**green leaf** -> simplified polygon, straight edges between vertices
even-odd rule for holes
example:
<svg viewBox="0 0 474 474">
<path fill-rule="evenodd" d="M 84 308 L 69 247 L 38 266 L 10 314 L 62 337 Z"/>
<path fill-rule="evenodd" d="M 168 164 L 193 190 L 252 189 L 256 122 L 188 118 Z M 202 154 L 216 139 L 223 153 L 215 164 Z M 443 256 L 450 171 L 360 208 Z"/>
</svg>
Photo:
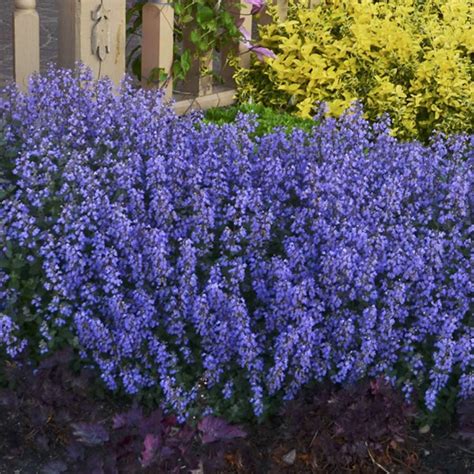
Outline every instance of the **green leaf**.
<svg viewBox="0 0 474 474">
<path fill-rule="evenodd" d="M 180 62 L 181 68 L 184 74 L 186 74 L 189 70 L 191 66 L 191 54 L 187 49 L 182 55 L 180 59 Z"/>
<path fill-rule="evenodd" d="M 193 20 L 193 16 L 190 14 L 186 14 L 181 18 L 181 22 L 184 24 L 188 24 L 189 23 Z"/>
<path fill-rule="evenodd" d="M 162 68 L 153 68 L 148 78 L 148 82 L 150 83 L 159 84 L 167 80 L 168 76 L 167 72 Z"/>
<path fill-rule="evenodd" d="M 26 263 L 23 259 L 16 257 L 11 262 L 11 266 L 10 268 L 17 270 L 22 269 L 26 264 Z"/>
<path fill-rule="evenodd" d="M 133 60 L 132 65 L 132 71 L 134 75 L 139 79 L 137 80 L 141 80 L 141 55 L 139 55 Z"/>
<path fill-rule="evenodd" d="M 13 247 L 10 241 L 7 241 L 5 254 L 7 258 L 11 259 L 13 256 Z"/>
<path fill-rule="evenodd" d="M 197 12 L 196 20 L 199 25 L 203 26 L 207 23 L 213 20 L 214 15 L 214 11 L 209 6 L 203 5 L 198 5 Z"/>
<path fill-rule="evenodd" d="M 198 30 L 192 30 L 190 35 L 190 39 L 193 44 L 197 45 L 199 42 L 201 38 L 201 36 Z"/>
</svg>

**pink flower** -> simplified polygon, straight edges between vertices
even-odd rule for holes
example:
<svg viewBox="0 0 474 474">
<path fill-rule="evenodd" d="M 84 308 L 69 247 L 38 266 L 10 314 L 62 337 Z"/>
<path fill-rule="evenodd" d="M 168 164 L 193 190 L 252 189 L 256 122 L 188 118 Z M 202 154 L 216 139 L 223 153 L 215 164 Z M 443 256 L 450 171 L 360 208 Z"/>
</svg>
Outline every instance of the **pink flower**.
<svg viewBox="0 0 474 474">
<path fill-rule="evenodd" d="M 266 57 L 270 58 L 274 58 L 276 57 L 275 53 L 267 48 L 260 46 L 253 46 L 248 49 L 256 54 L 258 59 L 263 62 L 265 56 Z"/>
<path fill-rule="evenodd" d="M 243 44 L 251 51 L 255 53 L 260 61 L 264 61 L 264 57 L 274 58 L 276 57 L 273 51 L 272 51 L 267 48 L 260 46 L 256 45 L 252 45 L 251 40 L 251 35 L 249 31 L 241 24 L 239 27 L 239 31 L 241 32 L 243 39 Z"/>
<path fill-rule="evenodd" d="M 265 0 L 245 0 L 246 2 L 247 3 L 252 6 L 251 14 L 254 15 L 261 12 L 264 9 L 265 5 Z"/>
<path fill-rule="evenodd" d="M 243 19 L 241 19 L 239 26 L 239 30 L 241 33 L 245 41 L 243 42 L 251 44 L 250 43 L 251 39 L 251 35 L 249 31 L 242 25 L 243 21 Z"/>
</svg>

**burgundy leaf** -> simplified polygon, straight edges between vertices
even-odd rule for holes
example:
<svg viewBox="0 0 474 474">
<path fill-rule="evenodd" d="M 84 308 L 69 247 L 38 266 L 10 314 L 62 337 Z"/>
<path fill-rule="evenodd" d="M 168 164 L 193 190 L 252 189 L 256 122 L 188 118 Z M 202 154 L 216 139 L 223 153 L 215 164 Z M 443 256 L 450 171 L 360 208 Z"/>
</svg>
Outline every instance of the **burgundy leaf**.
<svg viewBox="0 0 474 474">
<path fill-rule="evenodd" d="M 462 400 L 458 403 L 457 410 L 458 416 L 459 418 L 458 435 L 460 438 L 470 442 L 474 442 L 474 396 L 473 398 Z"/>
<path fill-rule="evenodd" d="M 169 459 L 175 454 L 175 450 L 172 449 L 172 448 L 165 446 L 163 446 L 160 451 L 160 459 L 165 460 Z"/>
<path fill-rule="evenodd" d="M 133 427 L 138 426 L 143 416 L 141 409 L 135 406 L 128 411 L 124 413 L 115 415 L 113 419 L 113 428 L 118 429 L 126 427 Z"/>
<path fill-rule="evenodd" d="M 459 416 L 460 424 L 462 426 L 470 426 L 474 429 L 474 397 L 468 399 L 462 400 L 458 403 L 457 412 Z"/>
<path fill-rule="evenodd" d="M 370 390 L 373 396 L 380 392 L 381 384 L 381 380 L 380 379 L 370 380 Z"/>
<path fill-rule="evenodd" d="M 173 427 L 177 425 L 177 417 L 174 415 L 170 415 L 166 417 L 165 417 L 162 422 L 165 426 L 169 427 Z"/>
<path fill-rule="evenodd" d="M 116 450 L 119 457 L 127 456 L 129 454 L 133 452 L 139 452 L 141 448 L 142 443 L 138 440 L 136 436 L 130 434 L 126 434 L 122 437 L 116 441 Z"/>
<path fill-rule="evenodd" d="M 65 395 L 65 394 L 61 387 L 50 380 L 46 380 L 41 388 L 41 392 L 40 397 L 43 402 L 50 405 L 53 405 L 62 399 Z"/>
<path fill-rule="evenodd" d="M 97 446 L 103 444 L 109 440 L 109 435 L 107 431 L 103 426 L 99 424 L 87 423 L 75 423 L 71 425 L 74 430 L 74 434 L 79 441 L 84 444 L 88 446 Z"/>
<path fill-rule="evenodd" d="M 58 351 L 53 355 L 45 359 L 40 363 L 38 368 L 39 370 L 52 369 L 58 366 L 65 365 L 69 364 L 73 358 L 73 350 L 70 348 L 65 348 L 65 349 Z"/>
<path fill-rule="evenodd" d="M 35 437 L 35 447 L 39 450 L 43 451 L 47 451 L 50 447 L 49 445 L 49 441 L 48 437 L 42 434 L 39 434 L 39 435 Z"/>
<path fill-rule="evenodd" d="M 60 474 L 64 472 L 67 472 L 68 468 L 66 464 L 63 461 L 59 460 L 53 460 L 55 461 L 51 461 L 45 465 L 43 467 L 40 472 L 42 473 L 40 474 Z"/>
<path fill-rule="evenodd" d="M 79 376 L 73 376 L 69 382 L 74 389 L 75 393 L 80 393 L 87 396 L 87 391 L 89 387 L 91 380 L 91 375 L 89 371 L 82 369 Z"/>
<path fill-rule="evenodd" d="M 9 408 L 16 408 L 18 404 L 18 397 L 15 393 L 14 391 L 7 389 L 0 389 L 0 406 L 6 407 Z"/>
<path fill-rule="evenodd" d="M 142 467 L 149 467 L 154 461 L 161 443 L 159 437 L 151 433 L 146 435 L 143 446 L 143 449 L 141 457 L 141 461 Z"/>
<path fill-rule="evenodd" d="M 181 429 L 175 428 L 170 435 L 166 439 L 166 446 L 172 447 L 174 450 L 178 449 L 182 456 L 187 452 L 191 445 L 193 439 L 196 433 L 196 431 L 188 425 L 184 425 Z"/>
<path fill-rule="evenodd" d="M 119 472 L 117 464 L 117 458 L 116 453 L 112 451 L 113 452 L 109 452 L 104 455 L 104 470 L 106 474 L 119 474 Z M 119 471 L 122 472 L 126 472 L 124 471 Z"/>
<path fill-rule="evenodd" d="M 202 435 L 202 442 L 205 444 L 211 443 L 220 440 L 228 440 L 240 437 L 246 437 L 246 434 L 240 427 L 231 425 L 224 420 L 213 416 L 206 416 L 198 423 L 198 428 Z"/>
<path fill-rule="evenodd" d="M 83 445 L 82 445 L 78 442 L 74 440 L 74 441 L 67 446 L 66 450 L 68 458 L 72 460 L 74 462 L 80 461 L 84 459 L 85 451 L 85 449 Z"/>
<path fill-rule="evenodd" d="M 64 409 L 58 409 L 55 415 L 55 421 L 58 423 L 63 424 L 67 424 L 71 421 L 72 415 L 68 410 Z"/>
<path fill-rule="evenodd" d="M 162 424 L 163 420 L 163 412 L 160 408 L 151 413 L 148 417 L 141 420 L 140 423 L 140 433 L 144 436 L 150 433 L 156 434 L 160 434 L 163 428 Z"/>
<path fill-rule="evenodd" d="M 179 440 L 184 444 L 187 444 L 191 442 L 193 438 L 196 433 L 194 429 L 192 429 L 189 425 L 185 425 L 176 435 Z"/>
<path fill-rule="evenodd" d="M 104 465 L 104 460 L 102 454 L 99 452 L 92 452 L 92 454 L 88 457 L 85 471 L 89 474 L 105 474 Z"/>
<path fill-rule="evenodd" d="M 40 428 L 47 423 L 47 421 L 50 415 L 50 410 L 47 406 L 43 405 L 40 400 L 40 404 L 36 404 L 26 407 L 24 411 L 35 428 Z"/>
</svg>

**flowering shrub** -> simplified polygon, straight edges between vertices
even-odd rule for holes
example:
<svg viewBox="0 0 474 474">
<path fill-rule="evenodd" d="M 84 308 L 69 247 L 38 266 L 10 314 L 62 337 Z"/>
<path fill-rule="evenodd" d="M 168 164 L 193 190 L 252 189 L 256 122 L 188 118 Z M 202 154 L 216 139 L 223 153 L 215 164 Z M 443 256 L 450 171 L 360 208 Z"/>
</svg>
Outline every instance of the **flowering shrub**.
<svg viewBox="0 0 474 474">
<path fill-rule="evenodd" d="M 383 2 L 373 0 L 332 2 L 324 0 L 308 10 L 306 1 L 291 1 L 288 19 L 284 22 L 276 22 L 260 29 L 260 43 L 276 52 L 276 58 L 262 62 L 255 62 L 251 69 L 241 69 L 236 76 L 239 98 L 243 101 L 251 100 L 265 105 L 292 110 L 305 117 L 312 115 L 318 102 L 327 102 L 330 114 L 336 117 L 349 108 L 354 99 L 362 101 L 368 118 L 374 119 L 387 112 L 392 115 L 394 131 L 402 138 L 427 138 L 435 130 L 447 132 L 473 131 L 474 113 L 473 53 L 474 45 L 472 30 L 472 6 L 469 0 L 437 0 L 429 1 L 403 0 Z"/>
<path fill-rule="evenodd" d="M 70 72 L 54 72 L 33 79 L 29 96 L 8 88 L 0 101 L 0 122 L 3 136 L 1 169 L 0 284 L 1 339 L 9 351 L 26 342 L 33 357 L 66 346 L 73 347 L 84 361 L 97 367 L 104 382 L 111 390 L 123 389 L 128 394 L 151 390 L 183 417 L 198 410 L 242 414 L 250 405 L 257 416 L 264 413 L 272 399 L 291 399 L 308 381 L 328 379 L 340 383 L 382 374 L 409 393 L 414 386 L 422 392 L 428 407 L 433 409 L 440 391 L 451 382 L 466 396 L 473 393 L 473 330 L 469 307 L 473 283 L 470 257 L 472 238 L 473 137 L 435 138 L 430 146 L 399 142 L 388 134 L 388 123 L 369 124 L 357 110 L 336 120 L 329 118 L 309 132 L 280 130 L 250 140 L 256 117 L 241 115 L 234 124 L 207 124 L 199 114 L 179 118 L 151 92 L 124 87 L 121 95 L 115 95 L 109 82 L 94 83 L 84 70 L 76 79 Z"/>
</svg>

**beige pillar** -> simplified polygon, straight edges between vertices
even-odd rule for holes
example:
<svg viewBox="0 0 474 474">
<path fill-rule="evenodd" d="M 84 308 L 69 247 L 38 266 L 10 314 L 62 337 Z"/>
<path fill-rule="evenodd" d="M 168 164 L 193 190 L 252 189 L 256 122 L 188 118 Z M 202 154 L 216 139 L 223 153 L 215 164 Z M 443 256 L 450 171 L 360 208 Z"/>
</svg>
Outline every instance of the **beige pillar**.
<svg viewBox="0 0 474 474">
<path fill-rule="evenodd" d="M 126 0 L 58 0 L 59 12 L 59 63 L 61 67 L 73 68 L 77 62 L 81 62 L 92 69 L 95 78 L 108 76 L 117 86 L 123 78 L 125 73 L 126 43 Z"/>
<path fill-rule="evenodd" d="M 281 22 L 286 21 L 288 14 L 288 0 L 267 0 L 277 6 L 277 10 L 278 20 Z M 260 24 L 265 25 L 271 23 L 272 20 L 269 14 L 265 12 L 261 15 Z"/>
<path fill-rule="evenodd" d="M 233 87 L 234 83 L 233 77 L 234 69 L 227 64 L 227 58 L 233 54 L 239 56 L 239 63 L 241 67 L 246 68 L 250 67 L 250 53 L 248 47 L 244 45 L 241 41 L 240 44 L 226 47 L 221 51 L 221 61 L 222 67 L 221 74 L 225 85 Z M 242 26 L 252 35 L 253 23 L 253 18 L 251 14 L 251 5 L 233 0 L 225 0 L 226 7 L 232 14 L 236 22 L 243 19 L 243 22 Z"/>
<path fill-rule="evenodd" d="M 15 81 L 22 90 L 26 91 L 28 87 L 28 80 L 32 73 L 40 71 L 40 46 L 39 23 L 39 16 L 36 10 L 36 0 L 15 0 L 14 5 L 15 7 L 13 15 L 13 49 L 14 47 L 13 61 Z"/>
<path fill-rule="evenodd" d="M 165 87 L 165 97 L 169 99 L 172 97 L 173 86 L 172 69 L 174 55 L 173 50 L 174 10 L 171 4 L 158 4 L 149 2 L 143 8 L 142 39 L 142 86 L 146 88 L 157 87 Z M 160 71 L 166 73 L 167 77 L 165 82 L 156 81 L 156 75 L 159 79 Z"/>
</svg>

